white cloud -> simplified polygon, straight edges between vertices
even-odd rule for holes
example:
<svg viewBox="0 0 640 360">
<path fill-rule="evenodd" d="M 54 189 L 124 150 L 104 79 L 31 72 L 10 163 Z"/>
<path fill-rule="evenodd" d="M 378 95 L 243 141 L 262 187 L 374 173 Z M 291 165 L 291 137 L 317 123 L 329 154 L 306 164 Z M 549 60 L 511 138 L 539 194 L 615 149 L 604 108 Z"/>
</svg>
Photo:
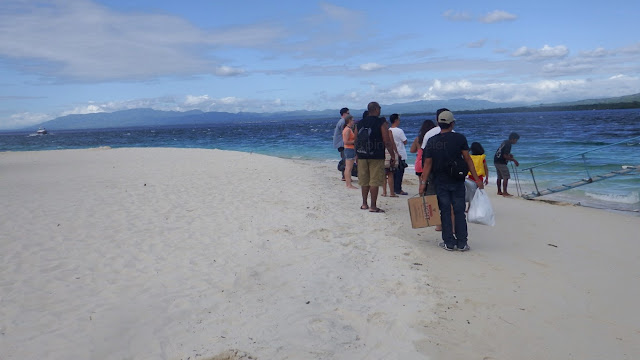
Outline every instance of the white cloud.
<svg viewBox="0 0 640 360">
<path fill-rule="evenodd" d="M 585 51 L 579 52 L 580 56 L 587 57 L 597 58 L 606 56 L 610 53 L 608 51 L 601 47 L 600 47 L 590 51 Z"/>
<path fill-rule="evenodd" d="M 320 2 L 319 5 L 322 11 L 331 18 L 342 21 L 347 22 L 350 20 L 354 13 L 352 10 L 332 4 L 325 2 Z"/>
<path fill-rule="evenodd" d="M 200 95 L 196 96 L 192 95 L 187 95 L 185 98 L 184 105 L 187 106 L 196 106 L 200 104 L 211 102 L 212 99 L 207 95 Z"/>
<path fill-rule="evenodd" d="M 99 113 L 107 111 L 102 107 L 104 106 L 93 104 L 95 103 L 91 103 L 86 105 L 76 107 L 70 110 L 69 110 L 62 112 L 60 116 L 62 116 L 74 114 L 84 114 Z"/>
<path fill-rule="evenodd" d="M 443 13 L 443 17 L 451 21 L 471 21 L 473 17 L 470 13 L 466 12 L 459 12 L 452 10 L 448 10 Z"/>
<path fill-rule="evenodd" d="M 583 85 L 587 82 L 581 79 L 579 80 L 541 80 L 530 85 L 534 89 L 544 91 L 554 91 L 574 87 L 577 85 Z"/>
<path fill-rule="evenodd" d="M 262 49 L 288 35 L 282 27 L 265 24 L 253 24 L 212 30 L 199 28 L 180 17 L 157 13 L 140 13 L 118 12 L 101 5 L 85 0 L 68 1 L 60 0 L 51 0 L 43 7 L 37 2 L 14 2 L 11 6 L 0 11 L 0 56 L 9 60 L 8 64 L 27 73 L 33 73 L 48 78 L 79 81 L 104 81 L 125 79 L 129 81 L 155 78 L 163 76 L 182 76 L 209 73 L 212 66 L 216 66 L 216 51 L 229 46 Z"/>
<path fill-rule="evenodd" d="M 236 76 L 244 74 L 244 70 L 243 70 L 239 68 L 235 68 L 227 66 L 221 66 L 216 68 L 215 73 L 216 75 L 223 76 Z"/>
<path fill-rule="evenodd" d="M 38 124 L 51 119 L 51 116 L 48 114 L 36 113 L 24 112 L 10 115 L 7 119 L 0 122 L 0 129 L 14 129 L 18 128 L 27 127 Z"/>
<path fill-rule="evenodd" d="M 618 74 L 610 77 L 609 76 L 609 80 L 632 81 L 636 81 L 640 78 L 623 74 Z"/>
<path fill-rule="evenodd" d="M 372 71 L 381 69 L 385 67 L 386 66 L 376 63 L 366 63 L 360 65 L 360 69 L 364 71 Z"/>
<path fill-rule="evenodd" d="M 100 104 L 94 102 L 84 105 L 74 107 L 70 109 L 54 115 L 42 115 L 38 117 L 32 116 L 35 120 L 31 123 L 37 123 L 52 119 L 59 116 L 74 114 L 82 114 L 102 112 L 111 112 L 129 109 L 142 108 L 151 108 L 156 110 L 171 111 L 179 111 L 200 110 L 206 112 L 212 111 L 237 113 L 238 112 L 271 112 L 285 110 L 299 110 L 299 108 L 287 107 L 286 101 L 280 98 L 262 99 L 246 99 L 232 96 L 217 98 L 212 97 L 208 95 L 187 95 L 183 97 L 164 97 L 107 102 Z"/>
<path fill-rule="evenodd" d="M 235 97 L 225 97 L 218 100 L 223 104 L 228 105 L 232 104 L 236 104 L 240 102 L 240 99 L 239 99 Z"/>
<path fill-rule="evenodd" d="M 369 43 L 375 30 L 368 26 L 368 18 L 365 12 L 344 7 L 325 2 L 319 2 L 319 11 L 310 15 L 291 18 L 283 18 L 283 22 L 289 27 L 290 36 L 283 41 L 269 45 L 276 56 L 291 56 L 296 59 L 328 59 L 332 60 L 348 58 L 353 54 L 359 54 L 366 51 L 369 47 Z"/>
<path fill-rule="evenodd" d="M 553 47 L 548 45 L 544 45 L 541 49 L 531 49 L 525 46 L 521 47 L 515 51 L 512 55 L 516 57 L 520 57 L 524 58 L 528 60 L 539 60 L 557 58 L 561 58 L 567 56 L 569 52 L 566 46 L 560 45 Z"/>
<path fill-rule="evenodd" d="M 640 54 L 640 42 L 637 42 L 637 43 L 627 46 L 624 47 L 618 50 L 619 52 L 627 54 Z"/>
<path fill-rule="evenodd" d="M 487 41 L 487 39 L 482 39 L 477 41 L 469 43 L 467 45 L 468 48 L 483 48 Z"/>
<path fill-rule="evenodd" d="M 483 16 L 476 17 L 478 22 L 489 24 L 508 21 L 513 21 L 517 19 L 517 15 L 512 14 L 502 10 L 495 10 Z M 474 21 L 475 16 L 471 13 L 466 11 L 447 10 L 441 15 L 446 19 L 450 21 L 454 21 L 458 22 L 463 21 Z"/>
<path fill-rule="evenodd" d="M 391 95 L 397 98 L 403 98 L 401 99 L 409 98 L 418 94 L 412 86 L 408 84 L 403 84 L 391 89 L 389 92 Z"/>
<path fill-rule="evenodd" d="M 483 23 L 494 23 L 506 21 L 512 21 L 518 18 L 517 17 L 517 16 L 508 12 L 500 10 L 494 10 L 486 15 L 479 18 L 479 21 Z"/>
<path fill-rule="evenodd" d="M 430 92 L 440 92 L 444 94 L 456 94 L 465 91 L 469 91 L 474 87 L 473 83 L 467 80 L 460 80 L 444 82 L 436 79 L 433 84 L 429 89 Z"/>
<path fill-rule="evenodd" d="M 581 61 L 580 59 L 571 59 L 573 60 L 554 63 L 550 63 L 546 64 L 542 67 L 542 71 L 545 75 L 558 76 L 564 76 L 574 74 L 582 74 L 589 73 L 595 69 L 596 65 L 590 62 Z"/>
<path fill-rule="evenodd" d="M 2 128 L 8 129 L 31 126 L 63 115 L 74 114 L 82 114 L 105 111 L 110 112 L 135 108 L 151 108 L 159 110 L 187 111 L 192 110 L 227 112 L 269 112 L 306 109 L 311 110 L 319 110 L 334 107 L 336 103 L 342 106 L 350 104 L 365 104 L 374 99 L 383 104 L 387 104 L 423 100 L 443 100 L 461 98 L 491 101 L 501 103 L 550 103 L 602 97 L 607 96 L 620 96 L 638 92 L 638 78 L 620 73 L 612 76 L 590 79 L 549 79 L 525 82 L 517 80 L 510 81 L 502 80 L 498 82 L 489 78 L 472 79 L 468 78 L 429 79 L 415 79 L 409 82 L 403 81 L 387 86 L 369 81 L 357 83 L 356 89 L 345 89 L 343 94 L 328 95 L 322 91 L 315 94 L 314 100 L 304 103 L 278 97 L 259 99 L 240 98 L 231 96 L 216 98 L 206 95 L 188 95 L 184 97 L 162 97 L 100 103 L 94 102 L 76 106 L 56 115 L 48 114 L 23 113 L 12 115 L 2 122 Z"/>
</svg>

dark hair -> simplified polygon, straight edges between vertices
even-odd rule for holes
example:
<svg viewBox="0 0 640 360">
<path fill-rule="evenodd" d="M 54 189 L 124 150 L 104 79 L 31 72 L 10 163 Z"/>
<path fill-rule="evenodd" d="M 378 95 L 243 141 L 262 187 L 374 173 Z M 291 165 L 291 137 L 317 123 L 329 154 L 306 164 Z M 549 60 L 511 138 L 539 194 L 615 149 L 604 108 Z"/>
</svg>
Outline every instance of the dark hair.
<svg viewBox="0 0 640 360">
<path fill-rule="evenodd" d="M 446 129 L 450 128 L 452 123 L 444 123 L 438 122 L 438 126 L 442 129 Z"/>
<path fill-rule="evenodd" d="M 436 122 L 438 122 L 438 118 L 440 114 L 441 113 L 445 111 L 450 111 L 449 109 L 445 108 L 441 108 L 436 111 Z"/>
<path fill-rule="evenodd" d="M 509 136 L 509 140 L 515 139 L 516 140 L 520 138 L 519 134 L 515 133 L 517 132 L 512 132 Z"/>
<path fill-rule="evenodd" d="M 425 120 L 422 124 L 421 128 L 420 128 L 418 136 L 419 140 L 419 143 L 422 144 L 425 134 L 430 130 L 435 127 L 435 125 L 432 120 Z"/>
<path fill-rule="evenodd" d="M 340 114 L 341 116 L 345 114 L 344 113 L 350 112 L 348 111 L 350 110 L 346 107 L 345 107 L 340 110 Z"/>
<path fill-rule="evenodd" d="M 370 102 L 367 107 L 367 109 L 369 112 L 382 109 L 378 102 Z"/>
<path fill-rule="evenodd" d="M 473 142 L 470 147 L 471 151 L 473 155 L 481 155 L 485 153 L 485 152 L 482 146 L 479 142 Z"/>
<path fill-rule="evenodd" d="M 367 117 L 368 117 L 369 113 L 368 109 L 367 111 L 366 109 L 363 113 L 362 118 L 363 119 Z"/>
<path fill-rule="evenodd" d="M 389 120 L 390 120 L 391 125 L 392 124 L 394 123 L 399 119 L 399 115 L 396 113 L 395 113 L 391 115 Z"/>
</svg>

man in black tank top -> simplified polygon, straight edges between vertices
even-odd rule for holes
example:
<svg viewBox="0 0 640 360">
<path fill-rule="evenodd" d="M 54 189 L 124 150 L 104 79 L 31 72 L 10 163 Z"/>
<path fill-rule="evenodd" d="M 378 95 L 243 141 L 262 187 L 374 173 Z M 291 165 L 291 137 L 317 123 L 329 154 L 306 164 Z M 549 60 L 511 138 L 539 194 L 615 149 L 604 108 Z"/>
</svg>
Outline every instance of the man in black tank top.
<svg viewBox="0 0 640 360">
<path fill-rule="evenodd" d="M 359 134 L 362 129 L 369 130 L 369 145 L 366 153 L 359 152 L 358 135 L 356 135 L 356 144 L 358 171 L 358 181 L 361 187 L 362 197 L 362 204 L 360 208 L 371 212 L 380 213 L 385 211 L 377 207 L 377 201 L 379 186 L 383 186 L 385 178 L 384 164 L 385 158 L 385 146 L 391 154 L 392 162 L 395 158 L 395 152 L 392 145 L 387 122 L 379 117 L 381 109 L 380 105 L 376 102 L 372 102 L 368 104 L 368 116 L 360 121 L 356 126 L 356 134 Z M 369 192 L 371 195 L 371 206 L 368 205 L 368 198 Z"/>
</svg>

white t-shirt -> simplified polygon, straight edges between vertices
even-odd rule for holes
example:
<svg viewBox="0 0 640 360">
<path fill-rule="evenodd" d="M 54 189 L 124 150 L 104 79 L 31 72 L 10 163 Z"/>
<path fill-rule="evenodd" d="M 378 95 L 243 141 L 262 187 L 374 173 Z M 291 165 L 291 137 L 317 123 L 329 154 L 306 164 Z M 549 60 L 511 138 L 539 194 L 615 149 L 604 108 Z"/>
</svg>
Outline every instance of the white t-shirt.
<svg viewBox="0 0 640 360">
<path fill-rule="evenodd" d="M 390 130 L 391 130 L 393 135 L 393 139 L 396 145 L 398 152 L 399 155 L 401 159 L 405 160 L 407 159 L 407 155 L 406 151 L 405 144 L 404 142 L 408 140 L 407 139 L 403 130 L 397 127 L 391 127 Z"/>
</svg>

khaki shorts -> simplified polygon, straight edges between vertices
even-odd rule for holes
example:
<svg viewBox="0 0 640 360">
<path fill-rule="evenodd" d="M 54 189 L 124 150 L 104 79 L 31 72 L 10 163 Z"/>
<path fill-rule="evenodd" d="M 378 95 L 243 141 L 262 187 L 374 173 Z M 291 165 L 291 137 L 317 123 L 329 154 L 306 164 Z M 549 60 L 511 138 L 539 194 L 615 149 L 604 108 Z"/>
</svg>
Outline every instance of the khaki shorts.
<svg viewBox="0 0 640 360">
<path fill-rule="evenodd" d="M 384 184 L 385 176 L 384 163 L 384 159 L 358 159 L 358 183 L 361 187 L 364 186 L 381 186 Z"/>
<path fill-rule="evenodd" d="M 496 163 L 495 162 L 495 166 L 497 174 L 497 179 L 510 179 L 510 173 L 508 168 L 506 164 Z"/>
</svg>

